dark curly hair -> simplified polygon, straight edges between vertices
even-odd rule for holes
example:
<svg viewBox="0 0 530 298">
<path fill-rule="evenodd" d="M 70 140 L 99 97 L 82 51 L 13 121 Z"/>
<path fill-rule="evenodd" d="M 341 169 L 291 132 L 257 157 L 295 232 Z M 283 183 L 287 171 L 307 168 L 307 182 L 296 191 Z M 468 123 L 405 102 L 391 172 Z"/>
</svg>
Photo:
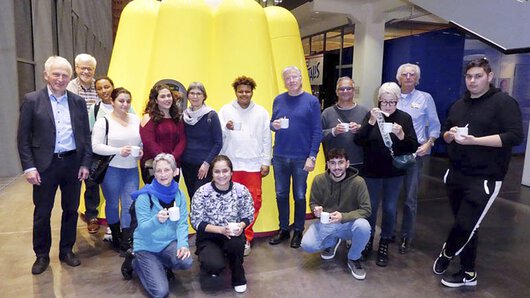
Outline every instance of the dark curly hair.
<svg viewBox="0 0 530 298">
<path fill-rule="evenodd" d="M 154 123 L 159 123 L 164 117 L 164 113 L 158 108 L 157 98 L 159 94 L 160 90 L 166 89 L 169 90 L 172 96 L 173 100 L 172 104 L 169 110 L 170 117 L 176 123 L 180 122 L 181 117 L 181 113 L 176 102 L 182 98 L 182 94 L 179 92 L 172 92 L 169 86 L 165 84 L 156 84 L 151 88 L 149 95 L 149 99 L 143 114 L 149 114 L 150 118 L 153 119 Z"/>
<path fill-rule="evenodd" d="M 232 86 L 234 89 L 234 91 L 237 91 L 237 87 L 240 85 L 247 85 L 251 87 L 251 91 L 255 89 L 257 85 L 255 81 L 250 77 L 244 76 L 240 76 L 236 78 L 232 84 Z"/>
</svg>

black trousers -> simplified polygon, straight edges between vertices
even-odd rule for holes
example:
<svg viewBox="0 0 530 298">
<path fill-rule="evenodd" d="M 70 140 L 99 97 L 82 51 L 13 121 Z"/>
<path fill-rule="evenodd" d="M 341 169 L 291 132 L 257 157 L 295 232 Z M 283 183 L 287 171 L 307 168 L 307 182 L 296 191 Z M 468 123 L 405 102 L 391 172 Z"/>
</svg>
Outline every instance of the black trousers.
<svg viewBox="0 0 530 298">
<path fill-rule="evenodd" d="M 225 255 L 228 262 L 232 275 L 232 286 L 242 285 L 246 284 L 245 272 L 243 267 L 244 255 L 244 249 L 246 241 L 244 233 L 237 237 L 232 237 L 229 239 L 223 235 L 204 232 L 197 235 L 197 239 L 196 244 L 197 250 L 196 254 L 198 255 L 201 269 L 208 274 L 213 274 L 218 275 L 225 269 Z"/>
<path fill-rule="evenodd" d="M 35 206 L 33 220 L 33 248 L 37 257 L 48 257 L 52 241 L 51 234 L 50 218 L 54 203 L 57 187 L 61 189 L 61 203 L 62 211 L 59 250 L 60 256 L 72 250 L 76 240 L 76 236 L 81 182 L 77 179 L 79 168 L 77 165 L 75 154 L 60 159 L 55 156 L 50 166 L 46 171 L 40 173 L 41 179 L 41 186 L 33 185 L 33 201 Z"/>
<path fill-rule="evenodd" d="M 98 184 L 91 180 L 85 180 L 85 191 L 84 195 L 86 211 L 85 212 L 85 219 L 87 222 L 92 219 L 97 218 L 98 214 L 98 209 L 100 202 L 100 188 Z"/>
<path fill-rule="evenodd" d="M 497 197 L 503 181 L 486 180 L 482 178 L 467 176 L 459 172 L 452 170 L 448 170 L 444 178 L 451 207 L 455 220 L 445 244 L 446 254 L 450 256 L 460 255 L 461 260 L 461 268 L 466 271 L 475 271 L 475 262 L 477 254 L 478 238 L 478 229 L 481 222 Z"/>
<path fill-rule="evenodd" d="M 189 194 L 190 200 L 192 200 L 193 196 L 198 188 L 203 185 L 211 181 L 212 180 L 211 171 L 209 171 L 206 177 L 202 179 L 197 179 L 198 170 L 202 164 L 197 165 L 183 162 L 182 165 L 182 171 L 186 186 Z"/>
</svg>

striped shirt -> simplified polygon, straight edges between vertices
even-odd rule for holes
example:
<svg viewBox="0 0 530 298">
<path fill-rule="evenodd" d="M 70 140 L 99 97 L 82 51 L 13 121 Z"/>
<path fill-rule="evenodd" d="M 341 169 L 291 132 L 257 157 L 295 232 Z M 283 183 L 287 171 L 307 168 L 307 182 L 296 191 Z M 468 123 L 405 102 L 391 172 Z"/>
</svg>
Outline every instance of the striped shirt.
<svg viewBox="0 0 530 298">
<path fill-rule="evenodd" d="M 95 86 L 94 80 L 89 88 L 85 88 L 81 83 L 79 78 L 78 77 L 68 83 L 67 90 L 68 90 L 84 98 L 86 102 L 87 106 L 87 112 L 89 111 L 91 107 L 99 101 L 99 99 L 96 91 Z"/>
</svg>

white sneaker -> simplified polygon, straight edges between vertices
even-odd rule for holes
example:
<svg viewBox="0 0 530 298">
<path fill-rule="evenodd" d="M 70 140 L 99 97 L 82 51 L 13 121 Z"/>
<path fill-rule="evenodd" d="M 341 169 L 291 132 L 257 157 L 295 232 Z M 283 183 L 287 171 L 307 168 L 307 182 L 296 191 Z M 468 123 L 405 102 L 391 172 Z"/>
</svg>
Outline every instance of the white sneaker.
<svg viewBox="0 0 530 298">
<path fill-rule="evenodd" d="M 251 251 L 251 246 L 249 241 L 246 241 L 245 247 L 244 250 L 244 256 L 246 256 L 250 255 Z"/>
<path fill-rule="evenodd" d="M 103 237 L 103 241 L 112 242 L 112 235 L 111 231 L 109 227 L 107 227 L 106 230 L 105 235 Z"/>
<path fill-rule="evenodd" d="M 237 293 L 244 293 L 247 289 L 247 285 L 245 284 L 243 285 L 235 286 L 234 289 Z"/>
</svg>

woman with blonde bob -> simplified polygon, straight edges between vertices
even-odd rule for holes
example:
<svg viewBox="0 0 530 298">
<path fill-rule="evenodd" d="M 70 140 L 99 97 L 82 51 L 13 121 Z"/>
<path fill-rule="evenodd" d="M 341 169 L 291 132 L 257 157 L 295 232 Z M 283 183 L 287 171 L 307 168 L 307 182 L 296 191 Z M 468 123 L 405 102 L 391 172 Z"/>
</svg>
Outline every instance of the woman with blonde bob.
<svg viewBox="0 0 530 298">
<path fill-rule="evenodd" d="M 365 171 L 364 177 L 370 194 L 372 212 L 368 220 L 371 226 L 371 236 L 363 253 L 363 257 L 368 257 L 372 250 L 379 202 L 382 202 L 383 213 L 381 227 L 381 233 L 376 264 L 383 267 L 388 265 L 388 244 L 393 234 L 397 207 L 397 202 L 406 170 L 396 168 L 393 164 L 393 158 L 389 149 L 384 142 L 391 140 L 391 147 L 395 156 L 415 153 L 418 146 L 416 135 L 410 115 L 398 109 L 397 105 L 401 90 L 396 83 L 383 83 L 378 92 L 378 106 L 370 110 L 363 121 L 361 128 L 354 138 L 355 143 L 363 147 Z M 377 118 L 383 119 L 384 123 L 378 124 Z"/>
</svg>

